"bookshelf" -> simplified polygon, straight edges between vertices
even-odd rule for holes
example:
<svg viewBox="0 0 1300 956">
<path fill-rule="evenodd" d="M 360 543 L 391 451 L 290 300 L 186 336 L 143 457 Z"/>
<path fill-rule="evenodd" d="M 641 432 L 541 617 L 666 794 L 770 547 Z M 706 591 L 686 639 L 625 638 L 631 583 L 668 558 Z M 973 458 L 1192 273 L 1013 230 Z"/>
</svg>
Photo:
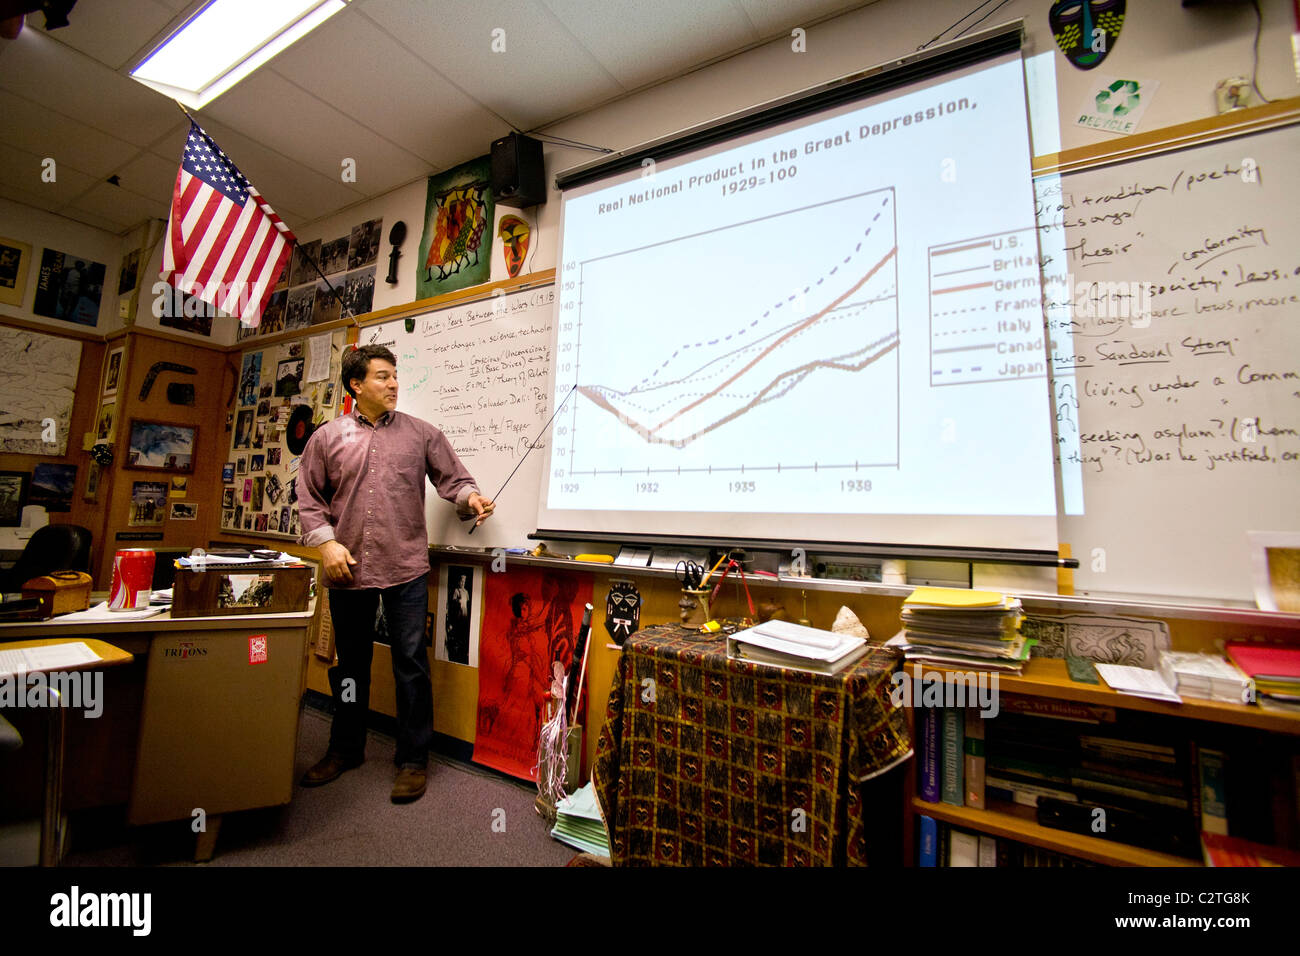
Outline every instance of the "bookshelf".
<svg viewBox="0 0 1300 956">
<path fill-rule="evenodd" d="M 925 801 L 917 792 L 916 774 L 908 774 L 904 852 L 911 854 L 918 815 L 926 815 L 938 822 L 1106 865 L 1152 867 L 1198 867 L 1200 862 L 1188 858 L 1038 824 L 1033 808 L 995 802 L 985 809 Z M 1300 715 L 1263 709 L 1257 705 L 1231 704 L 1190 698 L 1178 705 L 1120 694 L 1103 685 L 1081 684 L 1070 679 L 1063 660 L 1034 658 L 1028 662 L 1022 675 L 999 675 L 999 692 L 1029 697 L 1040 697 L 1114 709 L 1160 715 L 1178 719 L 1300 737 Z M 967 672 L 923 663 L 920 667 L 926 675 L 941 675 L 946 684 L 956 683 L 955 676 Z M 906 663 L 903 669 L 912 679 L 918 678 L 918 664 Z M 910 708 L 909 720 L 915 721 L 915 708 Z M 913 736 L 916 740 L 918 728 L 913 726 Z"/>
<path fill-rule="evenodd" d="M 1022 675 L 999 675 L 999 690 L 1004 693 L 1043 697 L 1188 719 L 1195 719 L 1300 736 L 1300 715 L 1267 710 L 1257 705 L 1233 704 L 1188 698 L 1181 705 L 1116 693 L 1104 684 L 1092 685 L 1076 682 L 1069 678 L 1063 659 L 1030 658 Z M 953 673 L 967 673 L 928 664 L 923 665 L 925 673 L 942 673 L 947 675 L 945 681 L 950 684 Z M 904 666 L 911 677 L 915 677 L 917 666 L 911 662 Z"/>
</svg>

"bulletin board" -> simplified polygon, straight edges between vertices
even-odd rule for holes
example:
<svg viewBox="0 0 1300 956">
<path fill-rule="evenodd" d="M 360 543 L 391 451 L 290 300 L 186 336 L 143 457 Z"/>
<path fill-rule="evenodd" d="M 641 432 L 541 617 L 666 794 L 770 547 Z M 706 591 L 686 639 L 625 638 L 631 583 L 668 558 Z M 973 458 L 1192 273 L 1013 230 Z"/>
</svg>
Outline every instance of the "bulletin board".
<svg viewBox="0 0 1300 956">
<path fill-rule="evenodd" d="M 230 407 L 231 441 L 223 467 L 221 530 L 295 541 L 301 532 L 298 508 L 297 482 L 300 454 L 311 431 L 336 417 L 345 396 L 339 380 L 347 330 L 339 329 L 243 352 L 239 358 L 234 399 Z"/>
</svg>

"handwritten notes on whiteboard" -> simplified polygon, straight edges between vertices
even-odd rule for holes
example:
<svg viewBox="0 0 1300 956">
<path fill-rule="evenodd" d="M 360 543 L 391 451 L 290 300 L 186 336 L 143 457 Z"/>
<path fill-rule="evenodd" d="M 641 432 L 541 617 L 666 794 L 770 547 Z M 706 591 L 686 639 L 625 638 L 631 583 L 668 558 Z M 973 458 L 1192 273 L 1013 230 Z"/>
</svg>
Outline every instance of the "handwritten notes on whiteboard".
<svg viewBox="0 0 1300 956">
<path fill-rule="evenodd" d="M 1247 530 L 1300 530 L 1300 216 L 1300 183 L 1294 159 L 1300 152 L 1300 125 L 1038 181 L 1040 240 L 1056 404 L 1058 455 L 1064 497 L 1061 536 L 1082 562 L 1075 581 L 1081 591 L 1247 600 L 1252 596 Z"/>
<path fill-rule="evenodd" d="M 518 470 L 497 499 L 497 512 L 471 536 L 449 506 L 430 491 L 426 497 L 426 517 L 432 543 L 484 547 L 515 547 L 527 545 L 526 535 L 536 528 L 536 504 L 548 435 L 540 434 L 550 414 L 552 386 L 552 336 L 553 286 L 486 298 L 408 320 L 399 320 L 363 330 L 359 345 L 374 342 L 386 345 L 396 354 L 400 388 L 398 409 L 431 422 L 446 434 L 485 496 L 494 496 L 518 465 Z"/>
</svg>

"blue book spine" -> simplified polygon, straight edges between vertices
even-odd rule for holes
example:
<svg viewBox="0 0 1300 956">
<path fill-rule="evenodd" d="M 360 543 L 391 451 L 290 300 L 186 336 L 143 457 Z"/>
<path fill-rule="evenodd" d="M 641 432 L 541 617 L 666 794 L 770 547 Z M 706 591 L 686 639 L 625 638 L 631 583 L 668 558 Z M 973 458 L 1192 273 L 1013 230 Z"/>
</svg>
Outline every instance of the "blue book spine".
<svg viewBox="0 0 1300 956">
<path fill-rule="evenodd" d="M 938 863 L 937 853 L 938 833 L 936 820 L 927 815 L 920 815 L 920 842 L 919 865 L 923 867 L 936 867 Z"/>
<path fill-rule="evenodd" d="M 929 802 L 939 802 L 940 796 L 939 773 L 939 714 L 937 708 L 927 707 L 921 710 L 922 718 L 921 791 L 922 799 Z"/>
</svg>

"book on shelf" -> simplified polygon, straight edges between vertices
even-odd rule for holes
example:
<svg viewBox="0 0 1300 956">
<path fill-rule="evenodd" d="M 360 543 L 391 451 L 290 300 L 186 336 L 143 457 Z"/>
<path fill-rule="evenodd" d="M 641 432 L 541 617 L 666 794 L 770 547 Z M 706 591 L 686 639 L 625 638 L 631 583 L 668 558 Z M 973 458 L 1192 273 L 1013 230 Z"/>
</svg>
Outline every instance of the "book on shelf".
<svg viewBox="0 0 1300 956">
<path fill-rule="evenodd" d="M 922 814 L 919 819 L 919 836 L 920 846 L 918 863 L 922 867 L 934 867 L 938 865 L 938 829 L 936 820 L 932 817 Z"/>
<path fill-rule="evenodd" d="M 958 806 L 964 806 L 965 802 L 963 783 L 964 749 L 963 743 L 964 729 L 964 715 L 961 708 L 946 707 L 941 710 L 941 741 L 942 783 L 941 798 L 942 802 Z"/>
<path fill-rule="evenodd" d="M 948 867 L 977 867 L 979 863 L 979 838 L 976 834 L 961 830 L 954 829 L 950 832 Z"/>
<path fill-rule="evenodd" d="M 977 809 L 985 809 L 985 783 L 986 763 L 984 717 L 982 711 L 975 707 L 965 707 L 963 779 L 964 783 L 965 805 Z"/>
<path fill-rule="evenodd" d="M 940 773 L 940 709 L 931 707 L 921 708 L 921 752 L 918 764 L 921 777 L 920 788 L 923 799 L 930 802 L 939 802 L 941 792 L 939 779 Z"/>
<path fill-rule="evenodd" d="M 1065 802 L 1077 802 L 1079 797 L 1073 792 L 1011 777 L 988 774 L 986 778 L 986 800 L 996 800 L 1036 808 L 1041 799 L 1053 799 Z"/>
<path fill-rule="evenodd" d="M 1007 838 L 989 834 L 972 832 L 922 815 L 921 836 L 918 846 L 918 865 L 925 867 L 1001 867 L 1006 868 L 1095 866 L 1096 864 Z M 930 846 L 935 847 L 932 854 L 927 851 Z M 927 837 L 926 832 L 933 832 L 933 837 Z"/>
<path fill-rule="evenodd" d="M 1226 754 L 1220 750 L 1197 746 L 1195 750 L 1197 766 L 1197 777 L 1200 811 L 1200 824 L 1202 831 L 1223 836 L 1228 834 L 1226 781 Z"/>
<path fill-rule="evenodd" d="M 1258 843 L 1217 833 L 1201 832 L 1202 859 L 1207 867 L 1300 867 L 1300 852 L 1288 848 Z"/>
<path fill-rule="evenodd" d="M 1292 704 L 1300 705 L 1300 647 L 1233 642 L 1226 645 L 1225 652 L 1229 660 L 1252 680 L 1258 701 L 1274 697 L 1284 710 Z"/>
<path fill-rule="evenodd" d="M 1045 797 L 1038 800 L 1037 821 L 1041 826 L 1085 835 L 1142 848 L 1192 858 L 1199 858 L 1199 848 L 1195 838 L 1197 830 L 1189 815 L 1173 816 L 1152 814 L 1111 804 L 1088 801 L 1069 802 Z"/>
</svg>

